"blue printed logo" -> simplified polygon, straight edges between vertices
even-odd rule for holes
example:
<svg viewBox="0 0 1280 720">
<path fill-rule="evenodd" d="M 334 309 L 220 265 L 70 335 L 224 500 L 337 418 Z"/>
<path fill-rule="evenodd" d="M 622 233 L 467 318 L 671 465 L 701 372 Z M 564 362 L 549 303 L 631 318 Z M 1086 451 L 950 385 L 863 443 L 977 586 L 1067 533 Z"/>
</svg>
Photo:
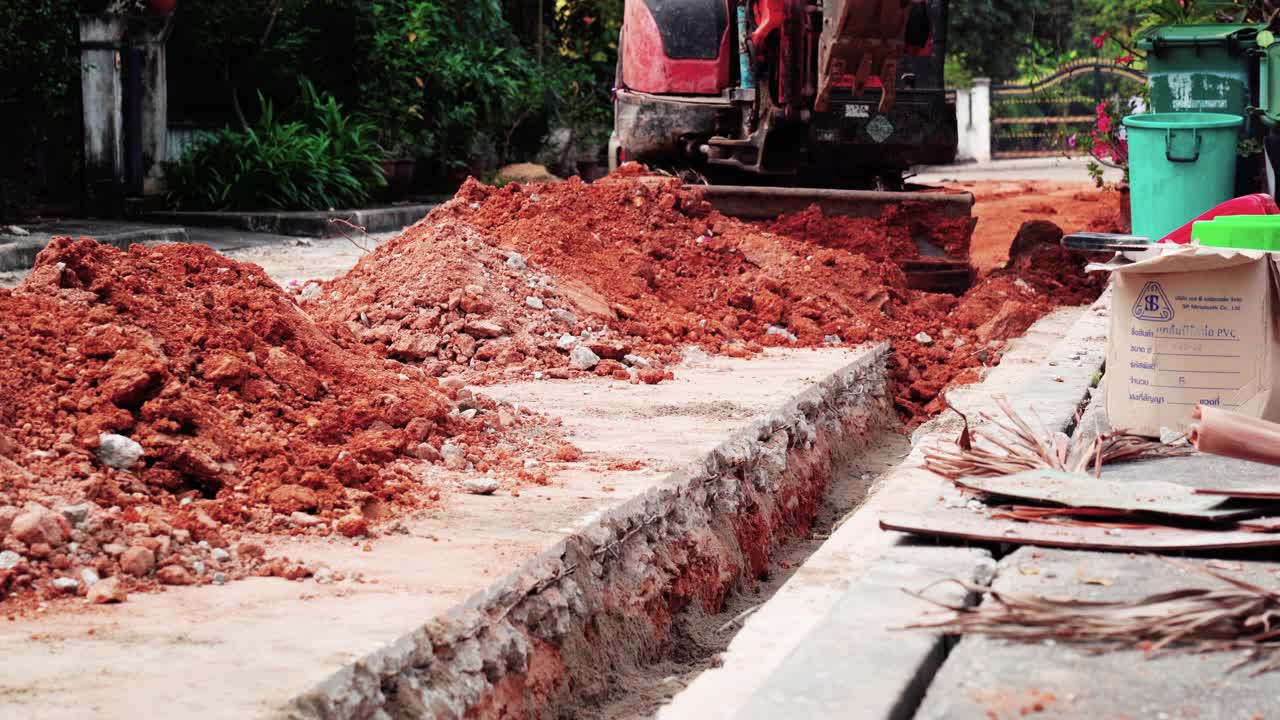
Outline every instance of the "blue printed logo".
<svg viewBox="0 0 1280 720">
<path fill-rule="evenodd" d="M 1140 320 L 1159 322 L 1170 322 L 1174 317 L 1174 310 L 1159 282 L 1152 281 L 1145 284 L 1138 296 L 1132 310 L 1133 317 Z"/>
</svg>

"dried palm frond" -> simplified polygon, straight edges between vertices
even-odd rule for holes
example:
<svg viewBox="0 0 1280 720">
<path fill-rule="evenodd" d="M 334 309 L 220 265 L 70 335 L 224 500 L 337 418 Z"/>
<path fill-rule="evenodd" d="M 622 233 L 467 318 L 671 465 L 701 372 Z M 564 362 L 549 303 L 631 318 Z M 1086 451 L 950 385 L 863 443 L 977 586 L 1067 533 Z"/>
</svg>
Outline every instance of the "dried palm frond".
<svg viewBox="0 0 1280 720">
<path fill-rule="evenodd" d="M 902 629 L 936 629 L 951 634 L 976 634 L 1025 642 L 1054 641 L 1122 644 L 1143 650 L 1150 656 L 1175 650 L 1197 652 L 1242 651 L 1246 655 L 1229 669 L 1260 662 L 1253 675 L 1280 668 L 1280 593 L 1201 567 L 1168 560 L 1172 564 L 1214 577 L 1230 587 L 1217 589 L 1194 587 L 1149 596 L 1133 601 L 1097 602 L 1008 593 L 960 580 L 948 580 L 969 592 L 984 595 L 989 599 L 975 607 L 947 604 L 924 596 L 925 591 L 907 593 L 948 611 L 941 619 L 930 618 Z"/>
<path fill-rule="evenodd" d="M 991 428 L 971 429 L 967 416 L 957 412 L 965 423 L 954 447 L 937 447 L 925 449 L 924 468 L 952 481 L 964 477 L 995 477 L 1031 470 L 1044 469 L 1083 473 L 1091 468 L 1100 475 L 1103 464 L 1147 458 L 1186 455 L 1194 450 L 1180 437 L 1169 443 L 1151 440 L 1119 430 L 1101 433 L 1091 440 L 1082 432 L 1073 440 L 1063 433 L 1046 431 L 1036 417 L 1036 429 L 1014 410 L 1005 396 L 996 395 L 992 398 L 1006 417 L 1003 421 L 983 413 L 979 416 L 990 424 Z"/>
</svg>

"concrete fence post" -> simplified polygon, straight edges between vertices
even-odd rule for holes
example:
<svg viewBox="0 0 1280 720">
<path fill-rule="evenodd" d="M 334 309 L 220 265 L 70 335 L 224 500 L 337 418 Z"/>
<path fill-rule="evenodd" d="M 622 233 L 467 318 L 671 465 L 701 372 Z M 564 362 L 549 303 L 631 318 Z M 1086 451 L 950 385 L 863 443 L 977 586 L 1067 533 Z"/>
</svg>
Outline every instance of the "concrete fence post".
<svg viewBox="0 0 1280 720">
<path fill-rule="evenodd" d="M 989 162 L 992 157 L 991 145 L 992 139 L 991 95 L 991 80 L 987 78 L 975 78 L 970 100 L 971 128 L 970 146 L 975 160 L 979 162 Z"/>
<path fill-rule="evenodd" d="M 138 158 L 141 194 L 150 195 L 163 191 L 163 166 L 168 154 L 167 120 L 167 65 L 165 45 L 172 29 L 172 16 L 153 16 L 137 16 L 130 20 L 129 45 L 137 51 L 130 57 L 140 65 L 136 72 L 140 75 L 139 90 L 140 97 L 132 105 L 139 114 Z"/>
<path fill-rule="evenodd" d="M 122 41 L 128 25 L 123 17 L 110 14 L 85 14 L 79 20 L 81 59 L 81 81 L 84 131 L 84 178 L 88 209 L 94 213 L 112 215 L 117 214 L 123 203 L 124 163 L 124 144 L 122 120 L 123 87 L 120 70 Z"/>
<path fill-rule="evenodd" d="M 970 161 L 975 160 L 972 147 L 971 126 L 971 91 L 967 89 L 955 89 L 956 103 L 957 150 L 956 155 L 957 161 Z"/>
</svg>

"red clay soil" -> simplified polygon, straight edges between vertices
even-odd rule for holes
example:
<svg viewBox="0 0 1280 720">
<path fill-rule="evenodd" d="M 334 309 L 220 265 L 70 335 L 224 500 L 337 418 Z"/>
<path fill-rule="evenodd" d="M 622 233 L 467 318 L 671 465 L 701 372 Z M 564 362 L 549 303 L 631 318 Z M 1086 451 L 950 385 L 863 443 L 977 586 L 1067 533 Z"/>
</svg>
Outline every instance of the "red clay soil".
<svg viewBox="0 0 1280 720">
<path fill-rule="evenodd" d="M 761 227 L 715 213 L 699 194 L 671 178 L 645 177 L 633 170 L 587 185 L 578 181 L 493 188 L 469 180 L 454 199 L 366 259 L 351 274 L 327 286 L 323 308 L 311 303 L 307 309 L 329 326 L 344 322 L 354 336 L 392 357 L 396 347 L 420 343 L 437 347 L 436 357 L 423 360 L 432 373 L 463 371 L 473 383 L 532 372 L 571 375 L 567 347 L 555 345 L 565 328 L 615 361 L 603 360 L 609 374 L 636 381 L 618 358 L 638 354 L 654 364 L 672 364 L 687 345 L 708 351 L 745 357 L 765 346 L 797 347 L 893 340 L 897 405 L 910 422 L 919 422 L 941 409 L 940 391 L 958 378 L 971 379 L 976 368 L 996 363 L 1003 345 L 1056 305 L 1096 298 L 1095 280 L 1082 281 L 1082 257 L 1039 265 L 1026 261 L 976 287 L 962 299 L 908 290 L 901 269 L 886 259 L 897 249 L 909 249 L 912 219 L 905 209 L 871 220 L 839 219 L 826 247 L 815 208 Z M 481 311 L 467 313 L 461 306 L 420 330 L 413 315 L 389 316 L 376 323 L 369 309 L 390 306 L 404 309 L 418 297 L 437 304 L 458 286 L 444 266 L 459 262 L 451 236 L 469 237 L 462 263 L 488 268 Z M 519 354 L 467 359 L 442 348 L 450 333 L 493 314 Z M 576 313 L 578 323 L 568 328 L 548 326 L 547 310 L 529 313 L 522 300 L 531 275 L 549 292 L 544 305 L 562 304 Z M 531 267 L 526 276 L 513 276 L 495 265 L 510 252 L 518 252 Z M 935 231 L 943 243 L 962 249 L 967 220 Z M 1027 253 L 1062 253 L 1047 245 L 1027 248 Z M 362 312 L 369 319 L 367 332 L 354 324 Z M 1016 273 L 1028 275 L 1019 286 Z"/>
<path fill-rule="evenodd" d="M 30 276 L 15 291 L 0 290 L 0 543 L 0 594 L 33 590 L 38 597 L 85 593 L 95 577 L 121 576 L 128 587 L 143 585 L 151 567 L 174 567 L 155 576 L 167 585 L 212 581 L 216 570 L 232 578 L 256 565 L 260 551 L 226 553 L 241 530 L 364 536 L 386 506 L 423 506 L 440 496 L 423 474 L 424 460 L 459 463 L 439 455 L 447 441 L 478 468 L 520 469 L 526 453 L 498 452 L 486 428 L 494 417 L 513 425 L 534 420 L 470 395 L 467 404 L 485 413 L 469 418 L 439 385 L 419 370 L 343 349 L 317 327 L 259 267 L 230 260 L 201 245 L 133 246 L 128 253 L 90 241 L 59 238 L 41 253 Z M 129 468 L 110 468 L 99 451 L 103 434 L 125 435 L 141 445 L 142 455 Z M 257 570 L 274 574 L 305 573 L 278 563 Z M 60 591 L 49 580 L 63 578 Z"/>
<path fill-rule="evenodd" d="M 1024 222 L 1037 219 L 1051 221 L 1067 233 L 1083 231 L 1110 232 L 1125 232 L 1120 215 L 1120 194 L 1112 189 L 1100 190 L 1090 181 L 1083 180 L 1076 182 L 1013 182 L 983 181 L 959 183 L 952 187 L 969 191 L 975 195 L 974 215 L 977 221 L 971 248 L 971 261 L 981 274 L 1003 266 L 1008 259 L 1010 243 Z"/>
<path fill-rule="evenodd" d="M 963 258 L 968 256 L 975 218 L 946 218 L 917 203 L 904 204 L 886 207 L 879 218 L 844 216 L 826 216 L 817 205 L 812 205 L 804 211 L 782 216 L 774 220 L 757 223 L 765 231 L 803 241 L 864 255 L 873 260 L 899 262 L 918 258 L 921 254 L 917 240 L 943 250 L 952 257 Z"/>
</svg>

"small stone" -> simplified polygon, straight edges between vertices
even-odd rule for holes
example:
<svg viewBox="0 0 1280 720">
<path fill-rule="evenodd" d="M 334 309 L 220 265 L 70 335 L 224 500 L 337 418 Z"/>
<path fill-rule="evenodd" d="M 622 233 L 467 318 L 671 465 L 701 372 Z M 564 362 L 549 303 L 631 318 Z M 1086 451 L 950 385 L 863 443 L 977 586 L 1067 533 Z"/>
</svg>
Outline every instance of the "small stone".
<svg viewBox="0 0 1280 720">
<path fill-rule="evenodd" d="M 503 335 L 506 331 L 502 326 L 495 322 L 487 320 L 478 320 L 465 323 L 463 329 L 466 334 L 474 338 L 481 339 L 497 338 Z"/>
<path fill-rule="evenodd" d="M 434 446 L 429 443 L 424 442 L 417 445 L 414 450 L 414 455 L 420 459 L 432 462 L 439 460 L 441 456 L 439 452 Z"/>
<path fill-rule="evenodd" d="M 118 577 L 112 577 L 97 581 L 90 586 L 87 595 L 87 599 L 90 603 L 97 604 L 120 603 L 127 601 L 127 592 Z"/>
<path fill-rule="evenodd" d="M 475 418 L 478 413 L 477 409 L 471 408 L 460 412 L 457 414 L 464 419 L 470 420 Z"/>
<path fill-rule="evenodd" d="M 639 381 L 645 384 L 651 385 L 660 383 L 667 376 L 663 370 L 654 368 L 644 368 L 637 371 L 637 377 Z"/>
<path fill-rule="evenodd" d="M 495 478 L 485 477 L 480 477 L 476 478 L 468 478 L 463 483 L 463 489 L 468 493 L 480 495 L 489 495 L 495 492 L 501 486 L 501 482 Z"/>
<path fill-rule="evenodd" d="M 924 345 L 929 345 L 933 343 L 933 338 L 926 333 L 920 331 L 914 338 L 919 344 Z"/>
<path fill-rule="evenodd" d="M 517 252 L 511 251 L 506 260 L 506 264 L 509 268 L 517 270 L 522 270 L 527 268 L 527 262 L 523 255 Z"/>
<path fill-rule="evenodd" d="M 291 523 L 300 527 L 313 527 L 321 522 L 320 518 L 301 511 L 295 511 L 290 516 Z"/>
<path fill-rule="evenodd" d="M 10 529 L 11 534 L 19 540 L 29 545 L 46 544 L 52 548 L 61 547 L 70 533 L 70 524 L 63 516 L 40 506 L 34 506 L 13 519 Z"/>
<path fill-rule="evenodd" d="M 313 281 L 306 284 L 300 292 L 300 297 L 307 299 L 318 297 L 322 292 L 322 288 L 318 283 Z"/>
<path fill-rule="evenodd" d="M 213 574 L 212 578 L 212 582 L 216 585 L 222 585 L 226 583 L 227 579 L 225 573 L 218 572 Z"/>
<path fill-rule="evenodd" d="M 176 565 L 171 565 L 159 569 L 156 573 L 157 580 L 163 584 L 168 585 L 182 586 L 194 584 L 194 580 L 188 571 L 183 567 Z"/>
<path fill-rule="evenodd" d="M 89 503 L 81 503 L 83 504 L 64 506 L 57 510 L 73 525 L 78 525 L 86 519 L 92 507 Z"/>
<path fill-rule="evenodd" d="M 570 353 L 569 362 L 572 367 L 583 370 L 589 370 L 595 367 L 600 361 L 600 357 L 590 349 L 580 344 L 573 347 Z"/>
<path fill-rule="evenodd" d="M 192 563 L 192 568 L 194 572 L 198 575 L 203 575 L 206 570 L 206 566 L 204 562 L 199 560 L 197 560 Z"/>
<path fill-rule="evenodd" d="M 549 311 L 549 316 L 556 321 L 571 326 L 576 325 L 578 321 L 575 314 L 567 310 L 560 308 L 554 308 Z"/>
<path fill-rule="evenodd" d="M 646 368 L 651 367 L 651 363 L 648 360 L 641 356 L 633 354 L 627 354 L 621 359 L 624 363 L 630 366 L 640 368 Z"/>
<path fill-rule="evenodd" d="M 572 348 L 580 342 L 580 339 L 576 336 L 569 334 L 563 334 L 557 341 L 556 345 L 559 350 L 568 350 Z"/>
<path fill-rule="evenodd" d="M 350 513 L 339 518 L 335 523 L 335 529 L 341 534 L 347 537 L 354 537 L 368 534 L 368 527 L 367 522 L 362 515 L 355 513 Z"/>
<path fill-rule="evenodd" d="M 823 344 L 830 346 L 837 346 L 843 344 L 843 339 L 838 335 L 826 335 L 823 339 Z"/>
<path fill-rule="evenodd" d="M 210 552 L 211 559 L 216 562 L 225 562 L 231 558 L 229 551 L 222 548 L 213 548 Z"/>
<path fill-rule="evenodd" d="M 53 587 L 58 590 L 64 592 L 73 592 L 79 588 L 79 581 L 68 577 L 61 577 L 53 580 L 52 583 Z"/>
<path fill-rule="evenodd" d="M 127 549 L 120 557 L 119 564 L 122 572 L 139 577 L 145 576 L 154 568 L 156 560 L 154 552 L 150 548 L 140 545 L 136 545 Z"/>
<path fill-rule="evenodd" d="M 261 544 L 247 541 L 239 544 L 236 548 L 236 554 L 242 560 L 261 560 L 265 555 L 265 549 Z"/>
<path fill-rule="evenodd" d="M 81 570 L 80 576 L 83 583 L 87 586 L 91 586 L 98 582 L 101 579 L 98 573 L 92 568 L 85 568 Z"/>
<path fill-rule="evenodd" d="M 771 325 L 766 330 L 766 334 L 779 336 L 784 338 L 790 342 L 796 342 L 798 338 L 792 333 L 784 327 L 777 325 Z"/>
<path fill-rule="evenodd" d="M 709 355 L 698 346 L 691 345 L 682 348 L 682 362 L 689 365 L 704 363 L 708 362 L 710 359 Z"/>
<path fill-rule="evenodd" d="M 12 569 L 24 560 L 23 556 L 15 552 L 8 550 L 0 552 L 0 570 L 5 570 Z"/>
<path fill-rule="evenodd" d="M 332 569 L 323 567 L 316 570 L 313 575 L 315 581 L 319 584 L 332 584 L 334 577 L 334 573 Z"/>
<path fill-rule="evenodd" d="M 110 556 L 114 557 L 122 555 L 127 549 L 127 547 L 118 543 L 108 543 L 102 547 L 103 552 Z"/>
<path fill-rule="evenodd" d="M 525 303 L 527 307 L 537 310 L 541 310 L 545 309 L 545 304 L 541 298 L 534 296 L 527 296 L 525 299 Z"/>
<path fill-rule="evenodd" d="M 273 510 L 282 514 L 300 511 L 315 511 L 319 506 L 320 501 L 317 493 L 309 487 L 293 484 L 286 484 L 276 488 L 268 495 L 268 501 Z"/>
<path fill-rule="evenodd" d="M 102 433 L 99 437 L 99 445 L 95 453 L 101 463 L 115 469 L 125 470 L 134 466 L 144 454 L 143 446 L 128 437 L 116 434 Z"/>
</svg>

